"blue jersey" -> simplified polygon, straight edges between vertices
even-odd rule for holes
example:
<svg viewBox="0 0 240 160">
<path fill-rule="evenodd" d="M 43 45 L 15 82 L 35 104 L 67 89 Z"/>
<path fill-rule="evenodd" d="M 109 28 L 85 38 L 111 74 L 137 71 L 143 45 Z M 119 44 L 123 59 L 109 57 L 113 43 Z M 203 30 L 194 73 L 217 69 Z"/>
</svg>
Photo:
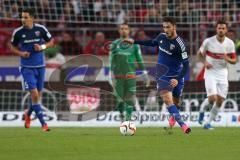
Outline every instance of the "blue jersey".
<svg viewBox="0 0 240 160">
<path fill-rule="evenodd" d="M 155 38 L 156 39 L 141 41 L 134 41 L 135 44 L 138 44 L 148 46 L 158 46 L 159 50 L 158 58 L 158 62 L 156 70 L 156 76 L 157 88 L 159 91 L 162 90 L 167 90 L 172 91 L 174 97 L 179 97 L 181 96 L 184 84 L 184 78 L 183 78 L 187 72 L 189 68 L 188 56 L 187 55 L 186 48 L 182 39 L 178 36 L 174 39 L 171 39 L 167 38 L 166 34 L 162 33 Z M 171 87 L 170 83 L 171 79 L 178 79 L 178 85 L 174 88 Z"/>
<path fill-rule="evenodd" d="M 169 77 L 177 77 L 181 78 L 184 76 L 185 72 L 181 73 L 182 69 L 182 64 L 187 63 L 188 63 L 188 56 L 187 54 L 185 45 L 182 39 L 178 35 L 175 39 L 171 39 L 167 38 L 165 33 L 160 33 L 155 39 L 143 41 L 135 41 L 134 43 L 142 45 L 151 46 L 158 46 L 159 50 L 158 58 L 158 62 L 159 66 L 163 66 L 166 68 L 167 72 L 167 73 L 164 74 L 164 76 Z"/>
<path fill-rule="evenodd" d="M 23 26 L 16 29 L 15 29 L 13 33 L 11 42 L 13 46 L 19 47 L 20 51 L 26 51 L 30 53 L 30 56 L 27 58 L 22 58 L 21 56 L 20 65 L 23 67 L 28 67 L 32 68 L 43 67 L 45 66 L 45 60 L 44 56 L 43 51 L 35 51 L 34 48 L 34 44 L 38 44 L 40 45 L 50 41 L 52 37 L 51 35 L 46 28 L 42 25 L 38 24 L 34 24 L 33 27 L 34 28 L 28 29 L 23 27 Z"/>
<path fill-rule="evenodd" d="M 174 77 L 178 76 L 182 69 L 182 64 L 184 61 L 188 61 L 188 58 L 185 45 L 182 39 L 178 36 L 174 39 L 170 39 L 166 37 L 166 34 L 162 34 L 164 33 L 160 34 L 153 40 L 156 41 L 157 41 L 159 49 L 158 60 L 158 64 L 165 65 L 169 69 L 165 76 L 170 77 Z"/>
</svg>

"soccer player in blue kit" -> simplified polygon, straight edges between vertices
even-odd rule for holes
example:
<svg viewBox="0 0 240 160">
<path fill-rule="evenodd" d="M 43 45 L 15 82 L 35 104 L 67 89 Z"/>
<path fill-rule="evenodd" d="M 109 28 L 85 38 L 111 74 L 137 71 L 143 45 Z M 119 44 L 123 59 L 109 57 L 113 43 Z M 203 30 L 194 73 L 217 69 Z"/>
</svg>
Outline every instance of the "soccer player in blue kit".
<svg viewBox="0 0 240 160">
<path fill-rule="evenodd" d="M 45 69 L 45 62 L 44 57 L 43 50 L 54 45 L 54 41 L 51 35 L 46 28 L 42 25 L 34 23 L 34 11 L 31 9 L 24 9 L 21 13 L 22 26 L 14 30 L 12 37 L 10 46 L 11 50 L 15 55 L 20 56 L 20 72 L 23 78 L 23 85 L 24 89 L 29 91 L 31 96 L 31 104 L 28 110 L 26 110 L 24 115 L 25 119 L 25 128 L 30 128 L 30 124 L 31 120 L 30 117 L 32 112 L 35 111 L 36 115 L 40 122 L 42 126 L 42 131 L 50 131 L 46 122 L 44 121 L 41 106 L 40 98 L 44 83 Z"/>
<path fill-rule="evenodd" d="M 168 111 L 170 114 L 169 124 L 171 128 L 174 126 L 176 121 L 180 126 L 182 128 L 183 132 L 187 134 L 191 132 L 191 129 L 182 120 L 177 106 L 180 106 L 180 99 L 184 85 L 184 75 L 188 72 L 189 68 L 189 63 L 185 45 L 181 37 L 178 36 L 176 30 L 176 23 L 174 18 L 170 17 L 164 17 L 163 22 L 163 27 L 164 33 L 160 33 L 156 38 L 151 40 L 135 41 L 132 39 L 125 39 L 124 42 L 132 44 L 136 44 L 148 46 L 159 46 L 158 61 L 156 67 L 156 76 L 157 88 L 160 95 L 164 102 L 167 106 Z"/>
</svg>

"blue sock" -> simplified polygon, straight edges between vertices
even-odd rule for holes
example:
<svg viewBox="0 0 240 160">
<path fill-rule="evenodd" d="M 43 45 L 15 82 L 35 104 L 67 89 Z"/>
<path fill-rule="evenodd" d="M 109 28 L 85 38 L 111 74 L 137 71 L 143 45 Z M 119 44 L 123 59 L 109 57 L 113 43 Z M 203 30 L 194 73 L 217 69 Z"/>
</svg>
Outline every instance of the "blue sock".
<svg viewBox="0 0 240 160">
<path fill-rule="evenodd" d="M 36 115 L 40 122 L 42 126 L 46 124 L 43 118 L 43 115 L 42 110 L 40 104 L 33 104 L 32 107 L 36 114 Z"/>
<path fill-rule="evenodd" d="M 174 118 L 181 127 L 182 127 L 182 125 L 186 124 L 181 120 L 181 116 L 178 109 L 177 109 L 176 105 L 173 104 L 173 105 L 167 107 L 168 110 L 171 116 L 175 117 Z"/>
<path fill-rule="evenodd" d="M 31 99 L 29 104 L 30 106 L 28 109 L 27 115 L 30 117 L 33 111 L 32 103 Z"/>
<path fill-rule="evenodd" d="M 204 117 L 204 112 L 200 112 L 199 116 L 199 120 L 197 120 L 201 123 L 203 121 Z"/>
</svg>

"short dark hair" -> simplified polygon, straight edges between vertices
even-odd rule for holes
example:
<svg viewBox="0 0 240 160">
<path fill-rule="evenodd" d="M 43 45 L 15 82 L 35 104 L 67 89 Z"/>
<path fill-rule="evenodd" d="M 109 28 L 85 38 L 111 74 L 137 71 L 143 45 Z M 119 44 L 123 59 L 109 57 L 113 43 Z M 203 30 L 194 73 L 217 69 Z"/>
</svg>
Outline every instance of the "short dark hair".
<svg viewBox="0 0 240 160">
<path fill-rule="evenodd" d="M 218 20 L 216 24 L 216 28 L 219 24 L 225 24 L 228 28 L 228 23 L 224 20 Z"/>
<path fill-rule="evenodd" d="M 129 26 L 130 25 L 126 22 L 122 22 L 124 23 L 119 24 L 119 28 L 121 25 L 125 25 Z"/>
<path fill-rule="evenodd" d="M 33 17 L 35 16 L 35 12 L 34 9 L 30 8 L 26 8 L 21 11 L 23 12 L 29 13 L 30 16 Z"/>
<path fill-rule="evenodd" d="M 176 20 L 172 17 L 164 17 L 163 20 L 163 22 L 168 22 L 174 25 L 176 25 Z"/>
</svg>

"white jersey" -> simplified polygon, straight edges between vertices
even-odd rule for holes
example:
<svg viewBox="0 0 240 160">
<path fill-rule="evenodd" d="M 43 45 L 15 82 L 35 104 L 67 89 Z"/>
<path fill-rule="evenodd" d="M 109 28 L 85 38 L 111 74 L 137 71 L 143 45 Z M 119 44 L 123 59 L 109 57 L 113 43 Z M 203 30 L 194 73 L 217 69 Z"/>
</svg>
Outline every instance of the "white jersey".
<svg viewBox="0 0 240 160">
<path fill-rule="evenodd" d="M 216 35 L 209 38 L 205 39 L 200 48 L 200 52 L 203 53 L 205 53 L 206 57 L 206 61 L 212 65 L 213 67 L 209 69 L 206 69 L 205 72 L 204 77 L 205 77 L 209 74 L 214 75 L 216 79 L 226 81 L 228 77 L 228 73 L 227 64 L 226 60 L 224 58 L 224 54 L 232 54 L 230 55 L 236 54 L 235 51 L 235 46 L 233 41 L 227 37 L 225 37 L 224 41 L 221 43 L 218 41 Z"/>
</svg>

